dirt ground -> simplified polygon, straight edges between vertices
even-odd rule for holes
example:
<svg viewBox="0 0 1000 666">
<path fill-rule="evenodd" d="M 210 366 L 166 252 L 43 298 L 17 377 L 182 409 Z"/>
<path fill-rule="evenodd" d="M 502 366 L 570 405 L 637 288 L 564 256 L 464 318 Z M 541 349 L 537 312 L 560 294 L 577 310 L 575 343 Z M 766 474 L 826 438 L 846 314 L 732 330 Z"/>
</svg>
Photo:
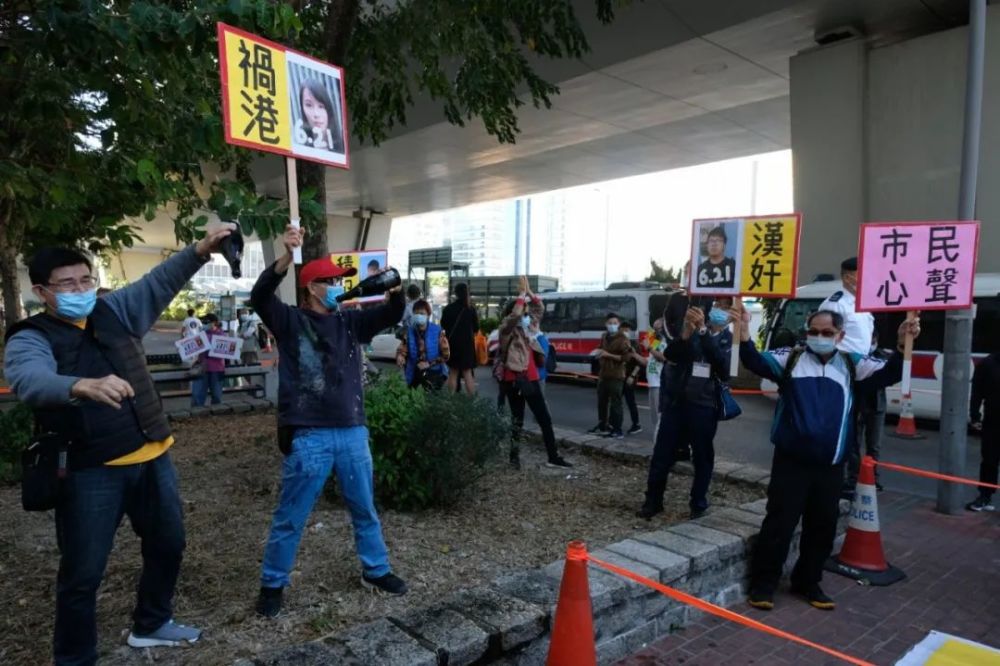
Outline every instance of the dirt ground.
<svg viewBox="0 0 1000 666">
<path fill-rule="evenodd" d="M 634 516 L 644 488 L 645 468 L 568 453 L 577 466 L 569 473 L 545 468 L 540 444 L 522 447 L 523 469 L 519 472 L 500 465 L 471 489 L 465 501 L 452 511 L 409 514 L 387 511 L 381 514 L 394 570 L 409 582 L 411 592 L 401 599 L 376 596 L 362 588 L 348 517 L 342 506 L 321 498 L 310 518 L 281 618 L 268 622 L 253 615 L 261 555 L 278 489 L 280 455 L 273 441 L 273 414 L 201 419 L 178 425 L 172 454 L 178 470 L 186 517 L 187 548 L 175 604 L 177 621 L 202 628 L 205 636 L 194 648 L 134 651 L 124 645 L 141 561 L 138 541 L 124 520 L 97 600 L 101 664 L 227 664 L 272 646 L 310 640 L 330 632 L 413 607 L 428 605 L 457 589 L 486 583 L 500 574 L 543 565 L 560 557 L 568 540 L 582 538 L 595 548 L 652 526 Z M 52 515 L 22 512 L 17 487 L 0 488 L 0 599 L 4 610 L 0 618 L 0 664 L 49 664 L 58 555 Z M 655 527 L 686 519 L 689 477 L 680 476 L 669 485 L 666 515 L 651 524 Z M 711 493 L 714 506 L 736 505 L 761 496 L 752 489 L 718 485 Z"/>
</svg>

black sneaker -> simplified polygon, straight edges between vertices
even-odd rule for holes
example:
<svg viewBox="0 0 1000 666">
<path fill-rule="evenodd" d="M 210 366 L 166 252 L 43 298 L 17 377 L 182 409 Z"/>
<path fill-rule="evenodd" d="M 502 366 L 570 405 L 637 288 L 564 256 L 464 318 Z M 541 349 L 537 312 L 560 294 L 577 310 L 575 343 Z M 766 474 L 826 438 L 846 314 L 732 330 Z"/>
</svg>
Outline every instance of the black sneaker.
<svg viewBox="0 0 1000 666">
<path fill-rule="evenodd" d="M 256 613 L 262 617 L 271 618 L 277 617 L 281 613 L 283 588 L 273 588 L 261 587 L 256 606 Z"/>
<path fill-rule="evenodd" d="M 554 458 L 549 460 L 545 463 L 547 467 L 554 468 L 572 468 L 573 465 L 561 457 L 558 456 Z"/>
<path fill-rule="evenodd" d="M 599 424 L 594 427 L 586 431 L 587 434 L 605 434 L 610 432 L 610 428 L 602 424 Z"/>
<path fill-rule="evenodd" d="M 690 514 L 690 520 L 694 520 L 698 519 L 702 517 L 707 513 L 707 509 L 691 509 Z"/>
<path fill-rule="evenodd" d="M 408 590 L 407 584 L 401 579 L 390 572 L 380 577 L 372 578 L 364 574 L 362 577 L 362 583 L 364 587 L 396 596 L 404 595 Z"/>
<path fill-rule="evenodd" d="M 835 604 L 834 600 L 824 593 L 818 584 L 806 586 L 798 586 L 793 584 L 791 588 L 792 593 L 807 600 L 809 604 L 815 608 L 823 610 L 831 611 L 835 609 Z"/>
<path fill-rule="evenodd" d="M 644 519 L 648 521 L 649 520 L 656 515 L 664 511 L 662 504 L 656 505 L 644 503 L 641 508 L 637 511 L 636 516 Z"/>
<path fill-rule="evenodd" d="M 630 435 L 641 433 L 643 430 L 642 426 L 638 424 L 633 424 L 626 433 Z"/>
<path fill-rule="evenodd" d="M 751 589 L 747 599 L 749 605 L 760 610 L 770 611 L 774 608 L 773 593 L 768 591 Z"/>
<path fill-rule="evenodd" d="M 995 507 L 992 502 L 992 496 L 981 494 L 974 500 L 966 505 L 966 509 L 973 512 L 994 511 Z"/>
<path fill-rule="evenodd" d="M 624 439 L 625 435 L 620 429 L 616 429 L 610 431 L 603 435 L 604 438 L 609 439 Z"/>
<path fill-rule="evenodd" d="M 876 482 L 876 488 L 877 492 L 882 492 L 884 491 L 884 487 L 880 482 Z"/>
<path fill-rule="evenodd" d="M 840 499 L 849 501 L 853 503 L 855 495 L 855 491 L 847 488 L 841 490 Z"/>
</svg>

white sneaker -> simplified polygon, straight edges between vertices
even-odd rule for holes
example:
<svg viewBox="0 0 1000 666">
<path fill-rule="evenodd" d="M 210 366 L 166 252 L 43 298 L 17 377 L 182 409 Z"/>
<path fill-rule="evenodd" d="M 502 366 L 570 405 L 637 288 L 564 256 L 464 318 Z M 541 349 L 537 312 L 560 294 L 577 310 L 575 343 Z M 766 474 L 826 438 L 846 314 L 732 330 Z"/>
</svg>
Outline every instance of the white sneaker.
<svg viewBox="0 0 1000 666">
<path fill-rule="evenodd" d="M 170 620 L 153 633 L 146 635 L 138 635 L 131 631 L 126 642 L 130 647 L 137 648 L 164 647 L 175 647 L 185 644 L 196 643 L 201 636 L 201 630 L 174 622 Z"/>
</svg>

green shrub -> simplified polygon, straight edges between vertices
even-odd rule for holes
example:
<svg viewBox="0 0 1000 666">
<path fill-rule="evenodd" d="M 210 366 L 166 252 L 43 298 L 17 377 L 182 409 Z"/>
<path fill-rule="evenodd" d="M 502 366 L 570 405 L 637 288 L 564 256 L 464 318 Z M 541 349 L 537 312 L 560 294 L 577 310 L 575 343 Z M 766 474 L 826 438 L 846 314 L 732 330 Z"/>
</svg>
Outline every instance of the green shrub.
<svg viewBox="0 0 1000 666">
<path fill-rule="evenodd" d="M 484 317 L 480 319 L 480 331 L 488 337 L 492 331 L 498 328 L 500 323 L 500 317 Z"/>
<path fill-rule="evenodd" d="M 373 461 L 375 490 L 378 500 L 384 506 L 410 511 L 454 505 L 467 488 L 486 473 L 489 463 L 499 455 L 510 434 L 509 422 L 499 414 L 491 401 L 443 391 L 434 393 L 409 389 L 399 373 L 387 373 L 366 391 L 365 402 Z M 328 484 L 327 496 L 334 492 Z"/>
<path fill-rule="evenodd" d="M 25 404 L 17 402 L 10 409 L 0 412 L 0 483 L 10 483 L 20 480 L 21 472 L 21 454 L 28 445 L 33 431 L 33 421 L 31 411 Z"/>
</svg>

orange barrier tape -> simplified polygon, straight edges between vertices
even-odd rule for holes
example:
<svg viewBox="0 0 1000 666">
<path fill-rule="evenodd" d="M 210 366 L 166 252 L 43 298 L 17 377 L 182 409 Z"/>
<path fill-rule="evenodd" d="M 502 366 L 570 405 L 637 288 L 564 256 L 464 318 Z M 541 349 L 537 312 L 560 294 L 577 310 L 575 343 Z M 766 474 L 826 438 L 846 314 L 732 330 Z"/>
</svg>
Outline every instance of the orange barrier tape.
<svg viewBox="0 0 1000 666">
<path fill-rule="evenodd" d="M 818 650 L 839 659 L 857 666 L 874 666 L 872 663 L 853 657 L 751 619 L 734 612 L 710 603 L 634 573 L 628 570 L 587 555 L 587 559 L 600 567 L 638 583 L 654 589 L 663 594 L 678 601 L 695 607 L 703 611 L 765 633 Z"/>
<path fill-rule="evenodd" d="M 886 469 L 915 475 L 924 477 L 969 485 L 986 487 L 1000 490 L 1000 485 L 992 484 L 973 480 L 919 469 L 880 461 L 875 461 L 876 465 Z"/>
</svg>

